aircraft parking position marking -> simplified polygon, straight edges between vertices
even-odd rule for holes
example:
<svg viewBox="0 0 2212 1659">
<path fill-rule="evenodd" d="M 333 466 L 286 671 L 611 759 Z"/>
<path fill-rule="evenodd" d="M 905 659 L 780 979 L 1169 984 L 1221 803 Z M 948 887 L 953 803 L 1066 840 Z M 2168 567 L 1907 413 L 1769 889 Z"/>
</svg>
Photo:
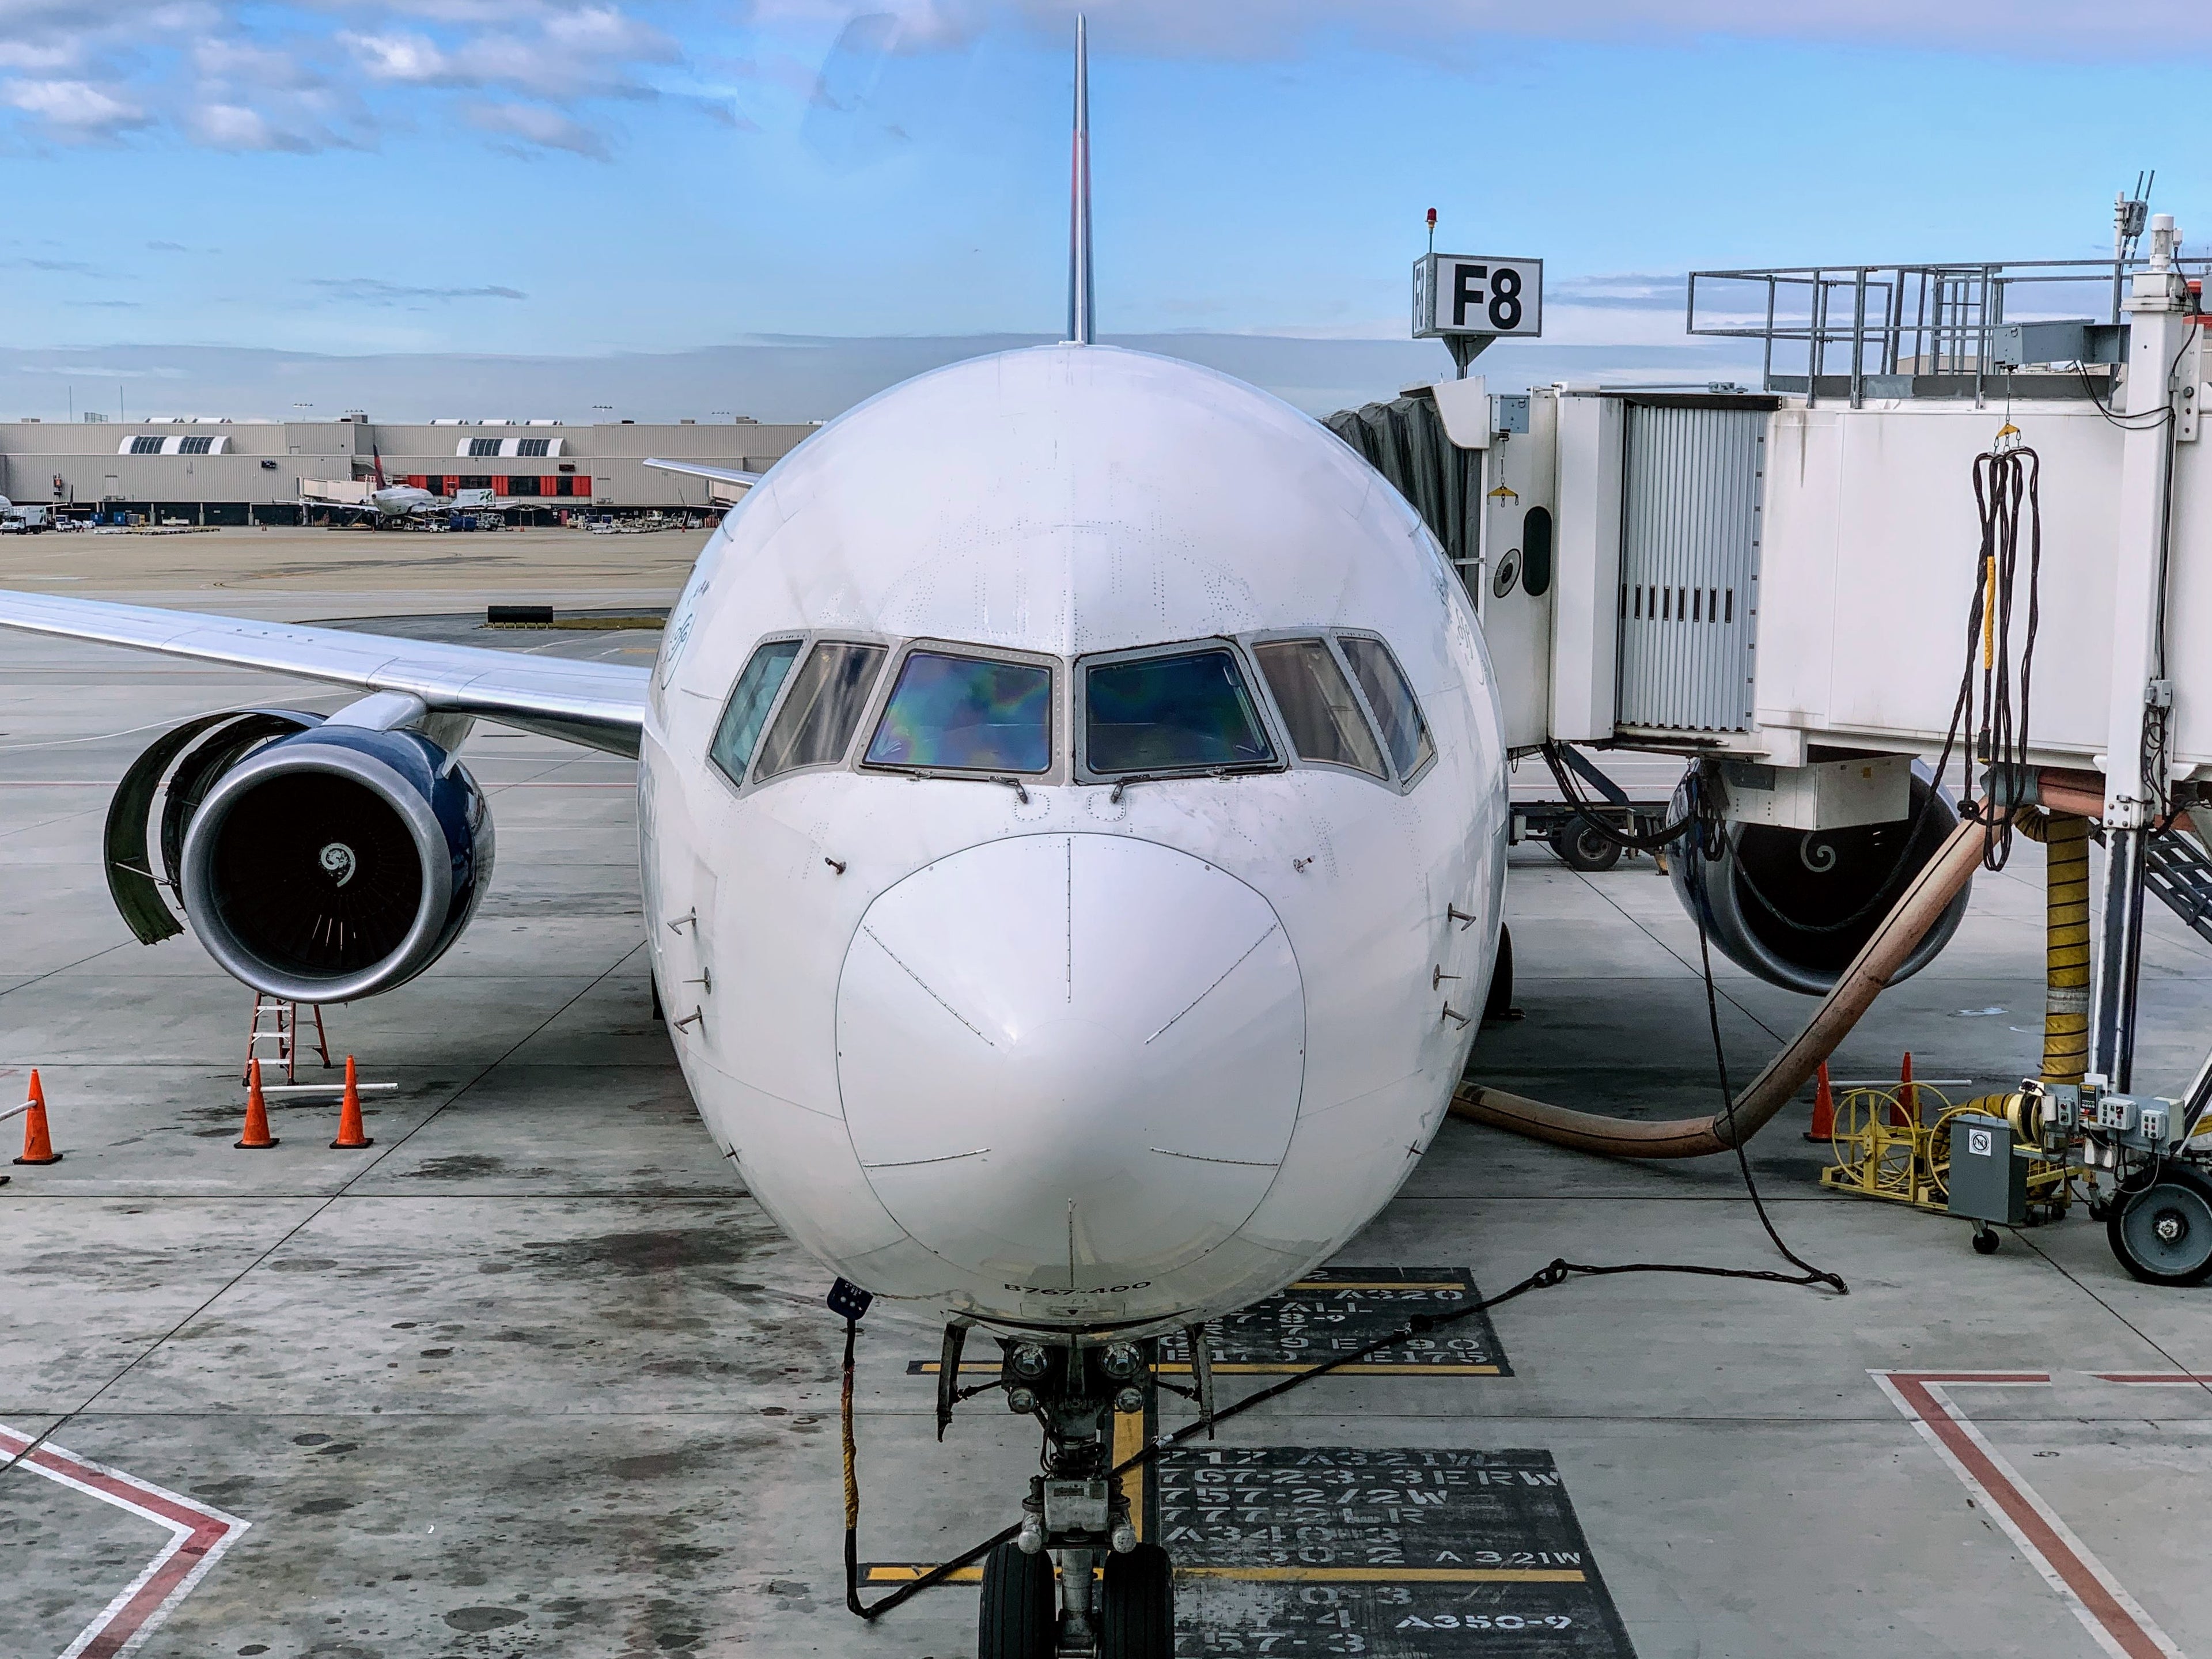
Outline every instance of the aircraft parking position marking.
<svg viewBox="0 0 2212 1659">
<path fill-rule="evenodd" d="M 2054 1593 L 2070 1607 L 2103 1651 L 2117 1659 L 2183 1659 L 2177 1646 L 2031 1486 L 2015 1472 L 1948 1395 L 1949 1387 L 2048 1387 L 2051 1379 L 2046 1372 L 1873 1370 L 1869 1374 L 2021 1550 Z"/>
<path fill-rule="evenodd" d="M 0 1425 L 0 1470 L 24 1468 L 167 1528 L 172 1535 L 131 1583 L 116 1595 L 61 1654 L 58 1659 L 116 1659 L 138 1650 L 201 1581 L 251 1522 Z"/>
</svg>

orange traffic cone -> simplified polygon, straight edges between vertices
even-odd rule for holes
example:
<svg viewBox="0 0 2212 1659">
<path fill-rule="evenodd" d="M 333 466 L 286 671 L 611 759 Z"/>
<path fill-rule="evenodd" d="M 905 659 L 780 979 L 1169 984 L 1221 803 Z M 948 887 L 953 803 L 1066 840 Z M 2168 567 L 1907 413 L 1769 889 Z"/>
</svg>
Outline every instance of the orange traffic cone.
<svg viewBox="0 0 2212 1659">
<path fill-rule="evenodd" d="M 1824 1060 L 1819 1066 L 1816 1079 L 1816 1091 L 1811 1123 L 1804 1136 L 1808 1141 L 1833 1141 L 1835 1127 L 1835 1109 L 1828 1065 Z"/>
<path fill-rule="evenodd" d="M 45 1165 L 60 1162 L 62 1156 L 52 1145 L 46 1106 L 39 1073 L 35 1068 L 30 1073 L 22 1154 L 12 1161 L 19 1165 Z"/>
<path fill-rule="evenodd" d="M 373 1139 L 366 1135 L 361 1109 L 355 1057 L 349 1054 L 346 1059 L 340 1124 L 337 1139 L 331 1143 L 332 1149 L 358 1149 L 373 1146 Z"/>
<path fill-rule="evenodd" d="M 250 1062 L 246 1117 L 241 1139 L 234 1145 L 241 1149 L 267 1149 L 279 1145 L 278 1139 L 270 1133 L 262 1084 L 260 1060 L 256 1057 Z"/>
<path fill-rule="evenodd" d="M 1912 1056 L 1911 1051 L 1904 1051 L 1900 1070 L 1900 1080 L 1895 1103 L 1892 1110 L 1892 1123 L 1897 1126 L 1917 1124 L 1919 1119 L 1917 1090 L 1913 1082 Z"/>
</svg>

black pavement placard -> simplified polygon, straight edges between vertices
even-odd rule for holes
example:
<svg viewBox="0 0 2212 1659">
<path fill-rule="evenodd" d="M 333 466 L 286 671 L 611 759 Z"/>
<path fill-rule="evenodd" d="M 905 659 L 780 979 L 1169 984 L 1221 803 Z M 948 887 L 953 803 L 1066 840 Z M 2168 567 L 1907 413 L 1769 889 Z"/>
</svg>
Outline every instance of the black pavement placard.
<svg viewBox="0 0 2212 1659">
<path fill-rule="evenodd" d="M 1464 1313 L 1480 1297 L 1471 1276 L 1462 1268 L 1351 1267 L 1332 1264 L 1249 1308 L 1207 1323 L 1216 1371 L 1223 1376 L 1289 1374 L 1358 1348 L 1406 1325 L 1417 1314 L 1436 1318 Z M 1344 1369 L 1346 1374 L 1488 1376 L 1513 1374 L 1486 1313 L 1475 1311 L 1436 1329 L 1396 1342 Z M 1172 1375 L 1189 1371 L 1188 1340 L 1178 1333 L 1160 1341 L 1160 1370 Z"/>
<path fill-rule="evenodd" d="M 1163 1454 L 1155 1470 L 1156 1538 L 1176 1565 L 1178 1656 L 1362 1654 L 1394 1656 L 1480 1653 L 1504 1659 L 1632 1659 L 1633 1650 L 1605 1588 L 1551 1455 L 1543 1450 L 1186 1446 Z"/>
</svg>

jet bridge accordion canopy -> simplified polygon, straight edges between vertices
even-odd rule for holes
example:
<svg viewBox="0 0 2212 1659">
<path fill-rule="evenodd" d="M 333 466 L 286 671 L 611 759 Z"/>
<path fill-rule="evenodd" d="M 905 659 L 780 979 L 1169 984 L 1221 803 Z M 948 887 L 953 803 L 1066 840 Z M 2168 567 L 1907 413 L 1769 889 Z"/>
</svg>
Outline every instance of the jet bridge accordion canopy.
<svg viewBox="0 0 2212 1659">
<path fill-rule="evenodd" d="M 1328 415 L 1322 423 L 1365 458 L 1412 504 L 1454 561 L 1474 557 L 1467 499 L 1474 477 L 1473 458 L 1451 444 L 1433 398 L 1405 397 Z"/>
</svg>

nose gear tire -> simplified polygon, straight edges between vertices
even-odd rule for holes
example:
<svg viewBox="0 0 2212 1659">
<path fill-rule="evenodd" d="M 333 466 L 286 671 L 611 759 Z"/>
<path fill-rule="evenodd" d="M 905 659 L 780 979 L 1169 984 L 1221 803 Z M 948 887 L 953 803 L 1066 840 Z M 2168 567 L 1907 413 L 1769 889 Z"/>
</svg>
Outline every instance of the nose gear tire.
<svg viewBox="0 0 2212 1659">
<path fill-rule="evenodd" d="M 1048 1553 L 1024 1553 L 1012 1540 L 996 1547 L 985 1559 L 980 1602 L 978 1659 L 1055 1659 L 1059 1645 L 1058 1600 L 1052 1556 Z"/>
<path fill-rule="evenodd" d="M 1155 1544 L 1141 1543 L 1130 1553 L 1109 1555 L 1104 1565 L 1098 1659 L 1171 1659 L 1175 1650 L 1172 1566 L 1166 1551 Z"/>
<path fill-rule="evenodd" d="M 2197 1285 L 2212 1275 L 2212 1180 L 2188 1164 L 2167 1164 L 2152 1185 L 2112 1205 L 2107 1223 L 2108 1239 L 2116 1255 L 2131 1275 L 2145 1283 L 2177 1286 Z"/>
</svg>

